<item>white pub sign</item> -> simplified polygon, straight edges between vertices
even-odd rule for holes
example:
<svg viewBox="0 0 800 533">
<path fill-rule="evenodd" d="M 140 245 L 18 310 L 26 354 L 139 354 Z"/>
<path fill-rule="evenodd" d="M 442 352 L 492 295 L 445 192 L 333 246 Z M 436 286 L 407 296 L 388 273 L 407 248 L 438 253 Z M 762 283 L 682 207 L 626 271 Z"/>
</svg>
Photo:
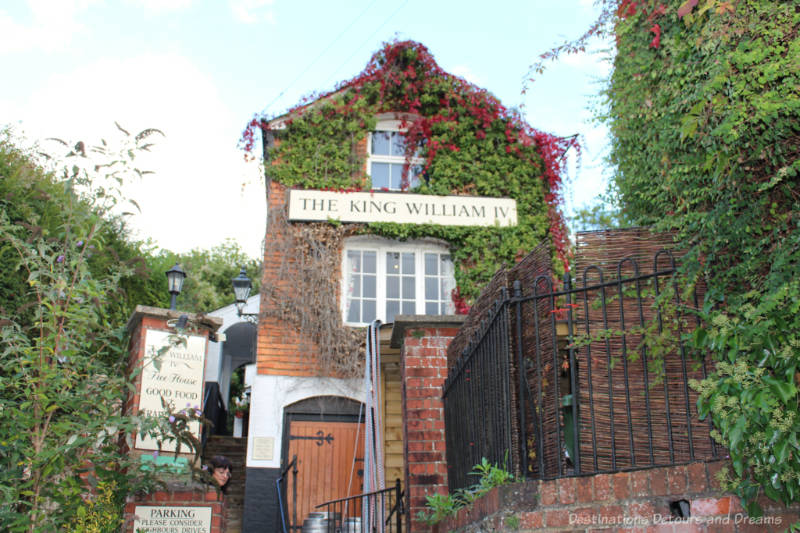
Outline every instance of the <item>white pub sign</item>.
<svg viewBox="0 0 800 533">
<path fill-rule="evenodd" d="M 145 356 L 143 364 L 139 406 L 139 412 L 151 416 L 166 416 L 161 400 L 162 396 L 176 411 L 187 408 L 202 409 L 203 380 L 206 346 L 206 340 L 203 336 L 193 335 L 185 336 L 186 343 L 171 347 L 158 357 L 158 352 L 169 344 L 170 333 L 157 330 L 147 330 L 145 340 Z M 144 437 L 137 433 L 135 447 L 139 449 L 158 450 L 158 445 L 155 439 Z M 190 422 L 190 428 L 196 437 L 200 438 L 200 426 L 198 422 Z M 163 442 L 161 449 L 165 451 L 175 451 L 175 442 Z M 160 364 L 153 363 L 156 356 L 160 360 Z M 181 451 L 190 452 L 184 446 Z"/>
<path fill-rule="evenodd" d="M 136 506 L 134 513 L 134 523 L 133 528 L 134 532 L 144 531 L 148 533 L 211 533 L 212 507 L 188 506 L 183 507 L 175 506 Z"/>
<path fill-rule="evenodd" d="M 453 226 L 515 226 L 517 222 L 516 200 L 507 198 L 474 197 L 468 196 L 440 196 L 385 192 L 344 192 L 294 189 L 289 191 L 289 221 L 319 221 L 334 220 L 353 223 L 388 222 Z"/>
</svg>

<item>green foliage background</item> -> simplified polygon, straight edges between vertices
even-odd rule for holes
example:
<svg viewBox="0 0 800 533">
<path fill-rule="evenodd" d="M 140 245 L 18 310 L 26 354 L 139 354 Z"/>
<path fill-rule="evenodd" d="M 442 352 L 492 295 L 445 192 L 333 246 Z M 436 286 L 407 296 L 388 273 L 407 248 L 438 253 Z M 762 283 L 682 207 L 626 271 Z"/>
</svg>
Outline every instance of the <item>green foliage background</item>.
<svg viewBox="0 0 800 533">
<path fill-rule="evenodd" d="M 189 275 L 177 303 L 180 309 L 192 312 L 208 312 L 233 303 L 231 281 L 243 265 L 254 284 L 253 293 L 257 292 L 260 282 L 260 261 L 249 258 L 235 241 L 229 240 L 206 249 L 196 249 L 180 254 L 165 250 L 157 250 L 151 243 L 131 240 L 123 219 L 108 218 L 96 238 L 92 255 L 87 259 L 92 275 L 102 275 L 121 263 L 130 268 L 130 274 L 120 279 L 116 294 L 105 302 L 109 323 L 124 324 L 137 304 L 168 308 L 170 298 L 164 273 L 178 261 Z M 57 238 L 61 227 L 68 219 L 63 205 L 76 200 L 68 185 L 43 169 L 32 157 L 16 147 L 13 139 L 6 134 L 0 134 L 0 203 L 10 222 L 25 224 L 44 239 Z M 19 267 L 19 257 L 7 242 L 0 242 L 0 268 L 4 274 L 0 279 L 0 307 L 10 313 L 25 314 L 29 298 L 25 273 Z M 88 228 L 75 231 L 77 241 Z M 82 209 L 91 209 L 85 203 Z"/>
<path fill-rule="evenodd" d="M 787 503 L 800 500 L 800 462 L 798 393 L 800 354 L 800 288 L 796 281 L 800 272 L 800 159 L 800 42 L 797 30 L 800 25 L 800 1 L 777 2 L 761 0 L 670 2 L 624 0 L 612 3 L 620 16 L 616 22 L 617 53 L 607 94 L 608 106 L 605 118 L 612 132 L 611 162 L 616 166 L 615 188 L 626 220 L 677 232 L 678 239 L 691 250 L 684 264 L 688 284 L 703 278 L 710 287 L 701 313 L 707 326 L 697 330 L 691 340 L 698 351 L 710 351 L 722 365 L 697 387 L 701 390 L 700 412 L 712 416 L 719 440 L 729 449 L 733 468 L 730 487 L 744 497 L 750 513 L 758 513 L 754 500 L 760 492 Z"/>
<path fill-rule="evenodd" d="M 207 250 L 196 250 L 180 256 L 169 252 L 154 253 L 152 245 L 130 241 L 123 219 L 111 214 L 125 201 L 120 188 L 125 179 L 144 174 L 132 166 L 134 154 L 149 147 L 146 140 L 155 130 L 134 136 L 127 134 L 118 153 L 107 143 L 90 147 L 82 143 L 66 146 L 67 155 L 56 160 L 55 171 L 44 170 L 42 156 L 18 148 L 19 141 L 7 132 L 0 131 L 0 298 L 0 528 L 4 531 L 118 531 L 125 497 L 136 490 L 150 490 L 163 480 L 164 468 L 141 470 L 138 461 L 122 453 L 121 443 L 129 443 L 137 432 L 150 433 L 161 441 L 176 440 L 186 449 L 198 452 L 199 444 L 185 427 L 201 413 L 169 409 L 163 418 L 130 416 L 121 410 L 137 371 L 128 368 L 126 322 L 136 304 L 168 306 L 165 271 L 178 260 L 191 272 L 180 301 L 182 310 L 208 311 L 233 302 L 230 281 L 244 264 L 250 276 L 258 280 L 259 262 L 248 259 L 235 243 L 227 242 Z M 100 489 L 91 495 L 90 486 Z"/>
</svg>

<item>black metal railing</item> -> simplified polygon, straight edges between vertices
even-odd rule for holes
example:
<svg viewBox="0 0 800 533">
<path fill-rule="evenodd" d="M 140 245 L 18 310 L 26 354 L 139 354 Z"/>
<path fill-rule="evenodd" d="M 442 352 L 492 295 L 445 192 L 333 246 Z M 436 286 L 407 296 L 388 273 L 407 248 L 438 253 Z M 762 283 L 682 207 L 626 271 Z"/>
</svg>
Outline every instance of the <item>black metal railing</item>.
<svg viewBox="0 0 800 533">
<path fill-rule="evenodd" d="M 328 533 L 402 533 L 403 501 L 400 480 L 398 479 L 393 487 L 367 493 L 334 500 L 320 504 L 316 508 L 322 510 L 319 519 L 320 527 L 316 529 Z"/>
<path fill-rule="evenodd" d="M 203 450 L 210 435 L 224 435 L 226 430 L 227 414 L 220 392 L 219 384 L 216 382 L 205 382 L 205 393 L 203 403 L 203 417 L 211 423 L 209 424 L 204 424 L 202 429 L 201 442 Z"/>
<path fill-rule="evenodd" d="M 697 306 L 698 293 L 683 297 L 674 284 L 675 262 L 669 251 L 661 251 L 654 255 L 652 272 L 641 275 L 637 262 L 630 257 L 616 264 L 616 278 L 606 282 L 602 268 L 593 265 L 583 269 L 576 288 L 568 274 L 562 288 L 555 288 L 551 277 L 538 276 L 528 288 L 515 281 L 512 295 L 502 293 L 449 373 L 443 389 L 449 482 L 451 491 L 472 484 L 467 475 L 483 457 L 525 478 L 545 479 L 677 464 L 718 457 L 718 450 L 710 436 L 710 421 L 700 422 L 696 410 L 697 393 L 691 390 L 688 381 L 706 377 L 706 361 L 691 359 L 682 339 L 699 321 L 686 309 Z"/>
<path fill-rule="evenodd" d="M 500 300 L 496 301 L 449 375 L 444 385 L 446 441 L 449 486 L 453 489 L 467 486 L 469 473 L 484 457 L 499 465 L 506 464 L 512 445 L 512 413 L 510 407 L 511 384 L 510 379 L 508 314 L 507 295 L 504 289 Z"/>
<path fill-rule="evenodd" d="M 297 462 L 297 456 L 294 454 L 292 459 L 280 472 L 276 482 L 276 487 L 282 531 L 284 533 L 300 528 L 297 524 L 298 519 L 297 514 L 297 477 L 298 473 Z M 291 483 L 292 499 L 293 505 L 290 513 L 286 496 L 288 492 L 288 482 L 287 475 L 291 470 Z"/>
</svg>

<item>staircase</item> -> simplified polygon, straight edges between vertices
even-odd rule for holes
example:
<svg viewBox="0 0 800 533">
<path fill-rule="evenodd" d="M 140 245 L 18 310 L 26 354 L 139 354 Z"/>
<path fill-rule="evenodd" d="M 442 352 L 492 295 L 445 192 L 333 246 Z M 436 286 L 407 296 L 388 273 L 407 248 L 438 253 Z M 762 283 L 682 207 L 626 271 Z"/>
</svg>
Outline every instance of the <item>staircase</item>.
<svg viewBox="0 0 800 533">
<path fill-rule="evenodd" d="M 233 465 L 232 476 L 225 493 L 226 509 L 226 533 L 241 533 L 246 476 L 246 464 L 247 438 L 238 438 L 227 436 L 211 435 L 206 445 L 204 454 L 205 462 L 216 455 L 222 455 L 227 457 Z"/>
</svg>

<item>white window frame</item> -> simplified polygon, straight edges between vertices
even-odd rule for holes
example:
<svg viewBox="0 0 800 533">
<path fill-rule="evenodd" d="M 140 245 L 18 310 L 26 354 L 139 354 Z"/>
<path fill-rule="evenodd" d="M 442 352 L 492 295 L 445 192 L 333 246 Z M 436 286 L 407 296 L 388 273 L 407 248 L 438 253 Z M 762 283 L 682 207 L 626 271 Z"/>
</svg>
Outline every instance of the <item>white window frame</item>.
<svg viewBox="0 0 800 533">
<path fill-rule="evenodd" d="M 426 302 L 425 293 L 425 280 L 424 259 L 425 253 L 452 255 L 446 242 L 433 239 L 400 242 L 373 236 L 359 236 L 346 239 L 343 248 L 341 270 L 340 310 L 344 324 L 350 326 L 359 327 L 369 324 L 364 322 L 347 322 L 348 277 L 347 264 L 348 251 L 374 251 L 376 255 L 376 318 L 386 323 L 386 287 L 387 283 L 386 262 L 386 256 L 387 252 L 414 253 L 415 268 L 414 272 L 415 282 L 415 314 L 424 315 Z M 449 314 L 456 312 L 451 298 L 447 303 Z M 455 289 L 455 280 L 451 279 L 452 285 Z"/>
<path fill-rule="evenodd" d="M 367 139 L 367 173 L 370 177 L 371 188 L 374 190 L 382 190 L 372 187 L 372 162 L 406 165 L 406 155 L 399 156 L 383 155 L 372 155 L 372 138 L 374 133 L 379 132 L 405 132 L 408 130 L 402 126 L 403 120 L 396 118 L 379 118 L 374 130 L 369 132 Z M 418 157 L 412 157 L 409 161 L 410 168 L 416 165 L 422 166 L 424 163 L 424 158 Z M 411 189 L 410 183 L 408 189 L 396 188 L 387 188 L 388 190 L 399 191 Z"/>
</svg>

